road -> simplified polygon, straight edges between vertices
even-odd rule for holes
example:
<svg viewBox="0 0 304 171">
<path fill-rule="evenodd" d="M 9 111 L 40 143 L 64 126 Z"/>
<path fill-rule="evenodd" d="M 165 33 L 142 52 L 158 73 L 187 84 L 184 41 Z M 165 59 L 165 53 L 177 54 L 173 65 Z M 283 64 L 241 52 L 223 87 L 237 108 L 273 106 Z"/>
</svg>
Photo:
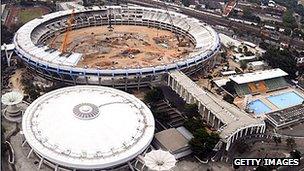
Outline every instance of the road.
<svg viewBox="0 0 304 171">
<path fill-rule="evenodd" d="M 244 23 L 241 23 L 236 21 L 232 21 L 227 18 L 225 18 L 220 15 L 206 11 L 200 11 L 180 6 L 174 4 L 166 3 L 169 9 L 178 9 L 179 11 L 180 12 L 199 19 L 211 25 L 219 25 L 235 29 L 245 33 L 249 33 L 259 37 L 261 36 L 260 31 L 261 33 L 261 29 L 259 26 L 255 26 Z M 293 39 L 288 36 L 278 33 L 278 34 L 280 38 L 277 42 L 283 42 L 288 43 L 293 46 L 300 49 L 304 49 L 304 41 L 302 40 L 297 39 Z M 165 4 L 164 2 L 158 1 L 154 1 L 151 4 L 151 0 L 124 0 L 127 2 L 145 6 L 160 8 L 164 8 Z M 268 39 L 272 39 L 269 37 L 262 37 Z"/>
</svg>

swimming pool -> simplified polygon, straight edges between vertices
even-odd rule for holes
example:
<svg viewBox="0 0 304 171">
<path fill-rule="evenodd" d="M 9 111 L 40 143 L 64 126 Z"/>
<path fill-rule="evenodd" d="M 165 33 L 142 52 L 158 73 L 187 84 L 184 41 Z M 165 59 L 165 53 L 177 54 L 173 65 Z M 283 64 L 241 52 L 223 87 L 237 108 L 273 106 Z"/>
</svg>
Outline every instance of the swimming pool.
<svg viewBox="0 0 304 171">
<path fill-rule="evenodd" d="M 289 92 L 277 95 L 267 97 L 268 100 L 280 109 L 282 109 L 297 105 L 302 103 L 303 102 L 303 98 L 296 93 L 292 91 L 293 92 Z"/>
<path fill-rule="evenodd" d="M 271 108 L 270 108 L 260 100 L 256 100 L 251 102 L 250 102 L 247 107 L 251 110 L 257 115 L 259 115 L 267 113 L 271 111 Z"/>
</svg>

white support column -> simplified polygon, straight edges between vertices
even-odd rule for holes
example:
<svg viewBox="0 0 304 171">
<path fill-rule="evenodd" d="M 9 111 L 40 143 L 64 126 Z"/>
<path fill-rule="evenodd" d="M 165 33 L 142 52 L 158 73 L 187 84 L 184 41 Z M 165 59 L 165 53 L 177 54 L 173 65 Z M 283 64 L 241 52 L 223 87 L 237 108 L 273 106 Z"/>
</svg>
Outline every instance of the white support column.
<svg viewBox="0 0 304 171">
<path fill-rule="evenodd" d="M 185 90 L 183 86 L 181 86 L 180 91 L 178 94 L 180 94 L 181 98 L 183 95 Z"/>
<path fill-rule="evenodd" d="M 177 81 L 175 80 L 173 80 L 173 87 L 172 87 L 175 92 L 176 90 Z"/>
<path fill-rule="evenodd" d="M 240 137 L 244 136 L 243 135 L 243 130 L 244 130 L 243 128 L 240 132 Z"/>
<path fill-rule="evenodd" d="M 171 86 L 171 87 L 174 91 L 175 80 L 173 79 L 172 79 Z"/>
<path fill-rule="evenodd" d="M 255 127 L 250 127 L 250 134 L 254 133 L 253 132 L 253 128 Z"/>
<path fill-rule="evenodd" d="M 226 145 L 226 151 L 228 151 L 230 147 L 231 143 L 231 138 L 229 138 Z"/>
<path fill-rule="evenodd" d="M 190 93 L 186 92 L 186 96 L 185 99 L 186 103 L 190 104 L 189 103 L 189 94 Z"/>
<path fill-rule="evenodd" d="M 210 113 L 212 112 L 208 111 L 207 118 L 207 123 L 209 123 Z"/>
<path fill-rule="evenodd" d="M 131 171 L 135 171 L 133 167 L 129 161 L 128 164 L 128 165 L 131 170 Z"/>
<path fill-rule="evenodd" d="M 220 123 L 221 123 L 220 119 L 218 119 L 218 124 L 217 129 L 221 128 L 220 127 Z"/>
<path fill-rule="evenodd" d="M 261 127 L 260 133 L 262 133 L 260 134 L 264 133 L 265 127 L 265 125 L 264 125 L 262 126 Z"/>
<path fill-rule="evenodd" d="M 203 108 L 200 102 L 198 105 L 198 110 L 200 114 L 203 112 Z"/>
<path fill-rule="evenodd" d="M 215 125 L 215 118 L 216 118 L 214 114 L 213 116 L 212 127 L 216 126 Z"/>
<path fill-rule="evenodd" d="M 231 143 L 233 143 L 235 139 L 235 135 L 234 133 L 231 139 Z"/>
<path fill-rule="evenodd" d="M 42 164 L 43 164 L 44 159 L 43 156 L 40 160 L 38 167 L 38 170 L 40 170 Z"/>
<path fill-rule="evenodd" d="M 170 74 L 168 74 L 168 76 L 167 85 L 170 86 L 171 78 Z"/>
<path fill-rule="evenodd" d="M 25 139 L 23 143 L 22 142 L 22 147 L 24 147 L 24 146 L 27 142 Z"/>
<path fill-rule="evenodd" d="M 260 126 L 257 126 L 256 128 L 256 132 L 258 135 L 260 128 Z"/>
<path fill-rule="evenodd" d="M 247 135 L 248 131 L 248 126 L 245 130 L 245 137 Z"/>
<path fill-rule="evenodd" d="M 54 169 L 54 171 L 58 171 L 58 165 L 57 163 Z"/>
<path fill-rule="evenodd" d="M 29 158 L 33 151 L 32 147 L 29 153 L 28 152 L 27 158 Z"/>
<path fill-rule="evenodd" d="M 235 135 L 235 140 L 239 139 L 238 138 L 239 131 L 237 131 Z"/>
<path fill-rule="evenodd" d="M 8 66 L 10 66 L 10 62 L 13 52 L 14 51 L 8 52 L 7 49 L 7 45 L 6 44 L 2 45 L 4 46 L 5 54 Z"/>
</svg>

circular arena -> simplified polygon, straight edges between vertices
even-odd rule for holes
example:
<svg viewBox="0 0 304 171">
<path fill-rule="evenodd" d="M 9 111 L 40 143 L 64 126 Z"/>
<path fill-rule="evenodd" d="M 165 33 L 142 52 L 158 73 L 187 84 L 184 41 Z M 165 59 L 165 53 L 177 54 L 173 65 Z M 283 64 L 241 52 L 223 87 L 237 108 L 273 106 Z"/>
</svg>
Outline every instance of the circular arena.
<svg viewBox="0 0 304 171">
<path fill-rule="evenodd" d="M 108 6 L 106 7 L 90 7 L 82 9 L 56 12 L 35 19 L 27 23 L 18 30 L 14 37 L 15 51 L 31 69 L 44 76 L 50 79 L 60 80 L 70 84 L 80 84 L 103 85 L 119 88 L 131 88 L 149 86 L 151 83 L 163 80 L 166 73 L 172 70 L 181 70 L 188 75 L 202 69 L 207 69 L 213 66 L 214 56 L 218 51 L 220 47 L 218 34 L 208 25 L 198 20 L 179 13 L 158 9 L 142 7 L 120 6 Z M 65 53 L 61 50 L 64 41 L 67 47 Z M 65 40 L 68 31 L 69 37 Z M 69 19 L 73 20 L 70 24 Z"/>
<path fill-rule="evenodd" d="M 154 118 L 149 108 L 141 101 L 134 96 L 116 89 L 100 86 L 90 86 L 74 86 L 55 90 L 44 95 L 35 100 L 27 109 L 23 116 L 22 125 L 23 134 L 27 143 L 32 149 L 29 155 L 33 152 L 40 158 L 39 167 L 40 169 L 42 162 L 56 170 L 91 170 L 112 169 L 124 167 L 130 162 L 131 164 L 136 157 L 144 152 L 148 147 L 153 138 L 154 132 Z"/>
</svg>

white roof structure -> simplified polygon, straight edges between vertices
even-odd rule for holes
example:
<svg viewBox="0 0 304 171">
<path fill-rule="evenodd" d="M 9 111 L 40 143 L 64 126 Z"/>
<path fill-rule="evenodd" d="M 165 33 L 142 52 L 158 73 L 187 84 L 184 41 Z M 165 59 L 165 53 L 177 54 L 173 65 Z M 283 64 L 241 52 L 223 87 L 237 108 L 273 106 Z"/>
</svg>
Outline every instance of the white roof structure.
<svg viewBox="0 0 304 171">
<path fill-rule="evenodd" d="M 57 50 L 49 50 L 51 48 L 38 41 L 40 40 L 53 35 L 66 28 L 66 24 L 63 22 L 69 17 L 73 10 L 60 11 L 48 14 L 24 24 L 16 33 L 14 37 L 14 43 L 19 56 L 21 56 L 25 60 L 37 64 L 37 66 L 46 66 L 49 68 L 57 68 L 68 72 L 72 71 L 91 73 L 112 74 L 115 70 L 115 74 L 125 73 L 127 69 L 129 74 L 136 73 L 161 72 L 159 71 L 174 69 L 180 66 L 187 67 L 191 65 L 196 65 L 196 63 L 211 57 L 213 53 L 219 49 L 219 38 L 216 32 L 208 25 L 199 21 L 199 20 L 172 11 L 168 12 L 166 10 L 143 7 L 127 6 L 129 7 L 115 6 L 95 6 L 89 8 L 79 9 L 75 9 L 75 18 L 80 17 L 93 18 L 92 23 L 87 23 L 87 26 L 96 26 L 95 22 L 97 22 L 96 18 L 101 18 L 104 20 L 108 20 L 107 16 L 111 8 L 112 14 L 117 21 L 133 22 L 140 22 L 140 24 L 152 26 L 153 23 L 160 22 L 157 26 L 167 27 L 167 25 L 172 25 L 170 18 L 172 18 L 174 26 L 180 30 L 189 33 L 190 36 L 195 45 L 196 50 L 178 61 L 166 64 L 167 65 L 149 67 L 138 69 L 131 68 L 111 70 L 94 68 L 85 68 L 77 67 L 77 63 L 81 60 L 82 54 L 80 53 L 72 53 L 68 57 L 59 55 L 62 53 Z M 80 22 L 76 22 L 72 25 L 75 27 Z"/>
<path fill-rule="evenodd" d="M 259 119 L 255 118 L 245 112 L 234 105 L 216 97 L 216 96 L 209 92 L 205 91 L 201 88 L 188 77 L 183 73 L 178 71 L 170 72 L 170 76 L 176 80 L 180 85 L 186 89 L 188 93 L 196 99 L 199 103 L 205 107 L 219 119 L 224 123 L 224 126 L 219 129 L 219 134 L 221 138 L 225 141 L 231 137 L 234 133 L 243 128 L 248 127 L 255 125 L 259 125 L 264 123 Z"/>
<path fill-rule="evenodd" d="M 157 171 L 167 171 L 174 167 L 177 161 L 176 160 L 174 156 L 170 152 L 161 150 L 153 150 L 145 155 L 144 160 L 145 164 L 149 169 Z"/>
<path fill-rule="evenodd" d="M 81 2 L 74 1 L 76 2 L 70 1 L 72 2 L 60 2 L 57 4 L 55 5 L 61 6 L 59 7 L 63 10 L 78 9 L 84 9 L 85 7 L 79 4 Z"/>
<path fill-rule="evenodd" d="M 9 51 L 14 50 L 15 46 L 14 44 L 5 44 L 1 45 L 1 51 L 5 50 Z"/>
<path fill-rule="evenodd" d="M 275 68 L 277 69 L 272 69 L 268 70 L 258 71 L 256 72 L 243 74 L 230 76 L 229 79 L 237 83 L 237 84 L 241 84 L 253 82 L 269 79 L 280 77 L 283 77 L 288 75 L 287 73 L 279 68 Z"/>
<path fill-rule="evenodd" d="M 259 66 L 267 64 L 263 61 L 254 61 L 252 62 L 248 62 L 247 66 L 248 65 L 253 66 Z"/>
<path fill-rule="evenodd" d="M 233 45 L 237 47 L 241 45 L 241 42 L 226 35 L 221 33 L 219 33 L 220 41 L 224 46 L 226 46 Z"/>
<path fill-rule="evenodd" d="M 154 133 L 154 119 L 152 114 L 148 107 L 141 101 L 134 96 L 116 89 L 98 86 L 74 86 L 56 90 L 48 93 L 40 97 L 31 104 L 27 109 L 23 117 L 22 126 L 23 132 L 27 142 L 35 152 L 47 160 L 64 167 L 79 169 L 100 169 L 112 167 L 123 164 L 133 159 L 143 152 L 151 143 Z"/>
<path fill-rule="evenodd" d="M 3 95 L 2 94 L 2 98 L 1 100 L 3 104 L 8 105 L 15 105 L 21 102 L 22 102 L 23 97 L 24 97 L 22 93 L 15 91 L 11 91 L 13 92 L 9 92 Z"/>
</svg>

